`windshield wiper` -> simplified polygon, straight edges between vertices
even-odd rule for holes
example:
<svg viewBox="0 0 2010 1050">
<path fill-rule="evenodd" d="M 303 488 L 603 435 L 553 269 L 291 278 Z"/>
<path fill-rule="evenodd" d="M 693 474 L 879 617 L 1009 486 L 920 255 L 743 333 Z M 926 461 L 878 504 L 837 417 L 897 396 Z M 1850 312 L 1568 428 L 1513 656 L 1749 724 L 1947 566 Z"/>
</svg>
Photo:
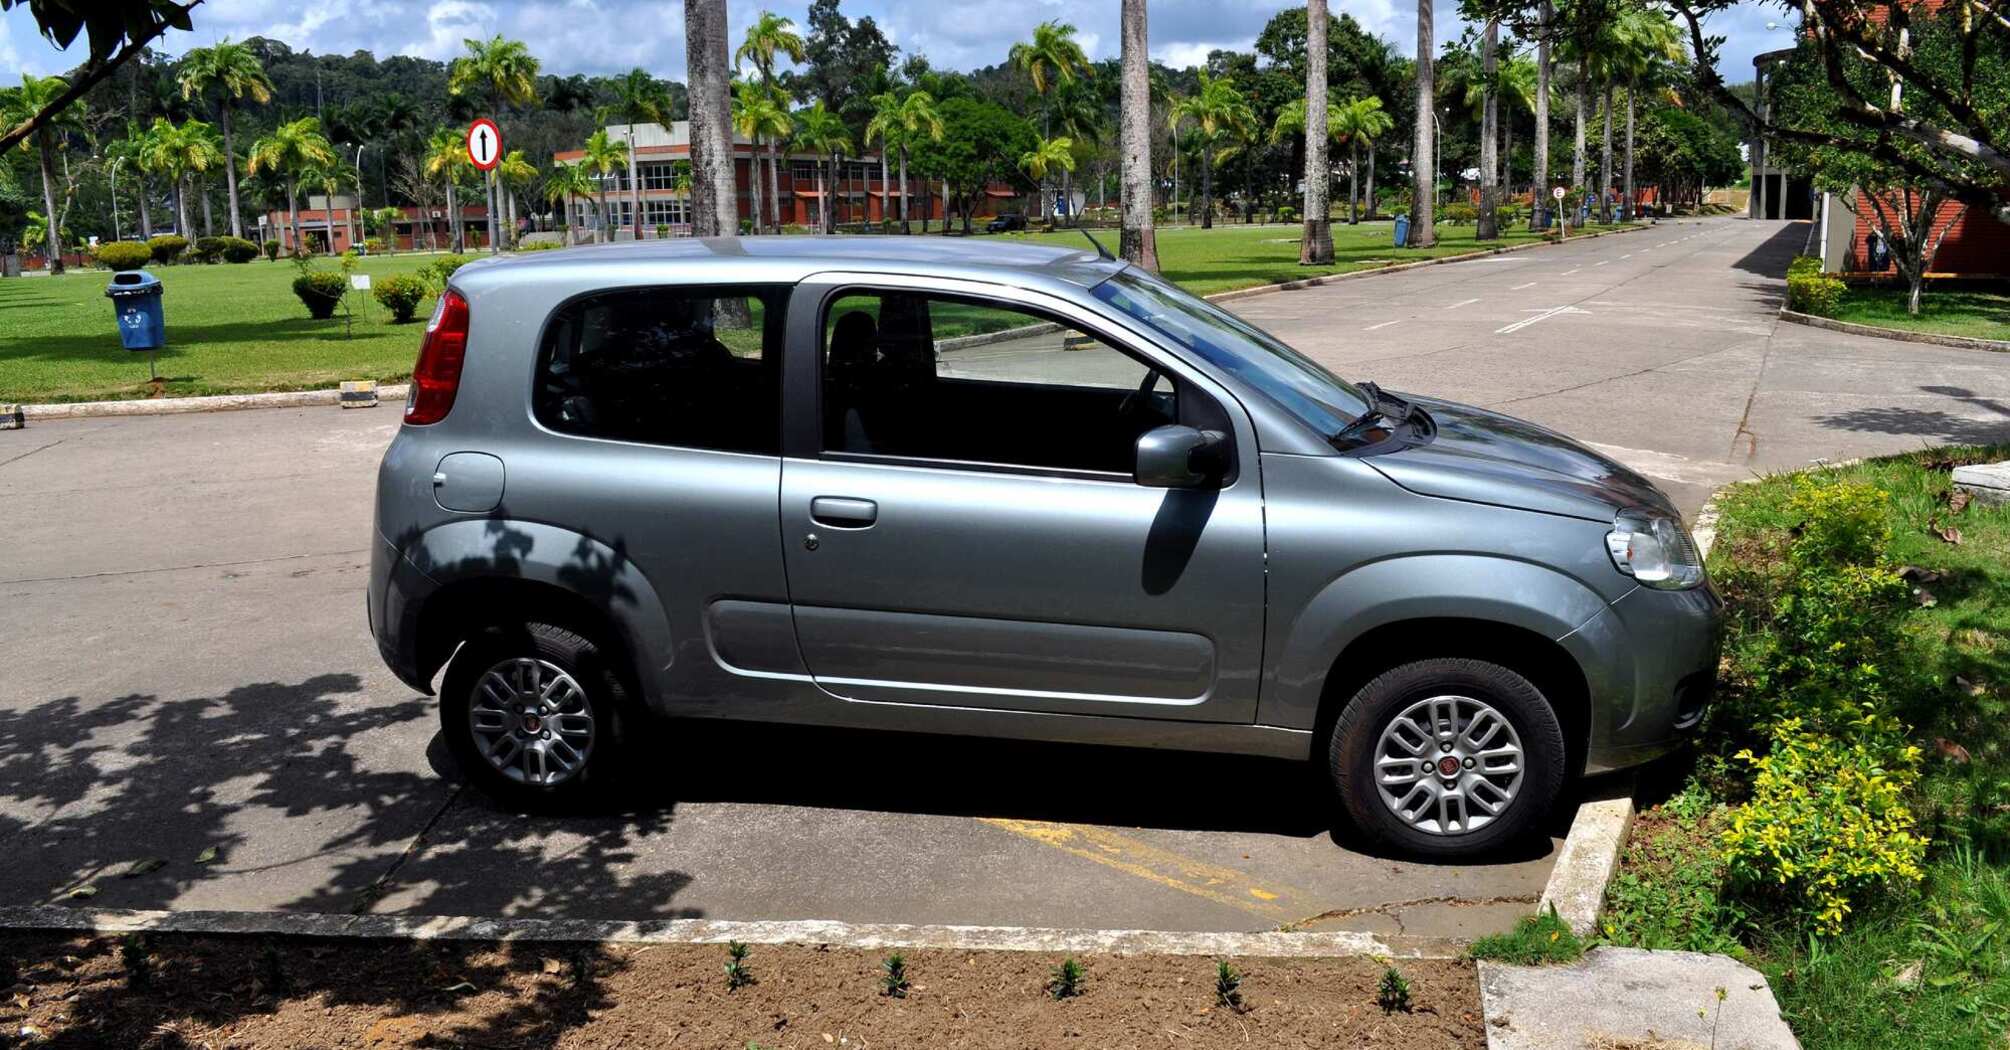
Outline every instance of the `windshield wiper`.
<svg viewBox="0 0 2010 1050">
<path fill-rule="evenodd" d="M 1379 423 L 1390 429 L 1409 421 L 1415 408 L 1410 402 L 1384 391 L 1372 380 L 1354 384 L 1367 398 L 1368 404 L 1362 413 L 1332 436 L 1331 441 L 1337 443 L 1358 438 Z"/>
</svg>

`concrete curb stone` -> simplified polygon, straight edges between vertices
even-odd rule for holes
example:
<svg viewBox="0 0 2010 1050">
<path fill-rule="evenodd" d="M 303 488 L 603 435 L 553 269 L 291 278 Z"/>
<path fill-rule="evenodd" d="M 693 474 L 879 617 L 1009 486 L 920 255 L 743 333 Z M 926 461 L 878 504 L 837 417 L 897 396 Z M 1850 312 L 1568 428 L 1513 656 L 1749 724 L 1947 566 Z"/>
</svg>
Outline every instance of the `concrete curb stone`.
<svg viewBox="0 0 2010 1050">
<path fill-rule="evenodd" d="M 2010 340 L 1997 340 L 1901 330 L 1826 318 L 1781 308 L 1779 315 L 1782 320 L 1811 327 L 1889 340 L 2010 353 Z"/>
<path fill-rule="evenodd" d="M 1956 488 L 1971 493 L 1976 503 L 1983 505 L 2010 505 L 2010 461 L 1996 463 L 1971 465 L 1956 467 L 1952 473 L 1952 482 Z"/>
<path fill-rule="evenodd" d="M 1521 967 L 1481 961 L 1478 972 L 1489 1050 L 1579 1050 L 1590 1047 L 1654 1047 L 1669 1050 L 1799 1050 L 1800 1044 L 1782 1017 L 1766 978 L 1757 970 L 1722 955 L 1601 946 L 1593 949 L 1575 964 L 1544 967 Z"/>
</svg>

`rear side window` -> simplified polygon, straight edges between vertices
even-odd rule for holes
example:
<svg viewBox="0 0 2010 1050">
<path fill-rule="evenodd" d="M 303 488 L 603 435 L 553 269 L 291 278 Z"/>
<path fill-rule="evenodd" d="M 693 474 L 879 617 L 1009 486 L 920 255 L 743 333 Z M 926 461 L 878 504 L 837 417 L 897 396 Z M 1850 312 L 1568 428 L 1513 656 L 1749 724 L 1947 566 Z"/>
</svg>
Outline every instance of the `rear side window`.
<svg viewBox="0 0 2010 1050">
<path fill-rule="evenodd" d="M 720 288 L 637 288 L 608 291 L 574 300 L 556 312 L 546 327 L 533 392 L 533 411 L 540 424 L 562 434 L 651 444 L 774 455 L 779 453 L 780 371 L 788 289 L 784 286 Z"/>
</svg>

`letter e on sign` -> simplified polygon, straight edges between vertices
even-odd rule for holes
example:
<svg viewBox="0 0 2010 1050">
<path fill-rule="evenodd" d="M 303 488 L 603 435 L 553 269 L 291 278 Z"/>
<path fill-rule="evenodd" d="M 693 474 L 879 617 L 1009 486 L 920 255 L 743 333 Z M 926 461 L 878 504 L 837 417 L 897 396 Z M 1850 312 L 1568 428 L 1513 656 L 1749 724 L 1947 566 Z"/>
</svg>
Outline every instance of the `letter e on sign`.
<svg viewBox="0 0 2010 1050">
<path fill-rule="evenodd" d="M 466 145 L 468 157 L 477 169 L 487 171 L 494 169 L 498 163 L 502 153 L 502 141 L 498 126 L 491 120 L 485 117 L 474 120 L 467 130 Z"/>
</svg>

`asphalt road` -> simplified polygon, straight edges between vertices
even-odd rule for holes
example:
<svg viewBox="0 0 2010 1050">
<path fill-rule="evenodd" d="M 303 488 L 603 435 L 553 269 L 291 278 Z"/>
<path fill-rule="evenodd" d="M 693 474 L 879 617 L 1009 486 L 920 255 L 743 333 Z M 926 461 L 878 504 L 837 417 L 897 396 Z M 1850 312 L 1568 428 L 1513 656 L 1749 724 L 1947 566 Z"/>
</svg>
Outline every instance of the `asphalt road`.
<svg viewBox="0 0 2010 1050">
<path fill-rule="evenodd" d="M 1439 867 L 1366 854 L 1297 768 L 1255 760 L 754 728 L 683 727 L 645 737 L 651 758 L 625 812 L 554 817 L 503 813 L 462 789 L 436 740 L 433 707 L 380 668 L 361 607 L 374 466 L 398 421 L 395 406 L 370 410 L 303 409 L 35 424 L 0 436 L 0 484 L 8 538 L 0 557 L 0 880 L 12 901 L 57 901 L 88 885 L 93 905 L 639 918 L 684 916 L 1179 929 L 1263 929 L 1289 923 L 1454 937 L 1504 927 L 1539 893 L 1550 859 L 1540 851 L 1483 865 Z M 1860 339 L 1775 323 L 1770 315 L 1800 228 L 1719 220 L 1239 301 L 1233 307 L 1357 378 L 1500 407 L 1582 436 L 1659 479 L 1692 511 L 1711 487 L 1752 470 L 2010 433 L 2010 371 L 1996 355 Z"/>
</svg>

